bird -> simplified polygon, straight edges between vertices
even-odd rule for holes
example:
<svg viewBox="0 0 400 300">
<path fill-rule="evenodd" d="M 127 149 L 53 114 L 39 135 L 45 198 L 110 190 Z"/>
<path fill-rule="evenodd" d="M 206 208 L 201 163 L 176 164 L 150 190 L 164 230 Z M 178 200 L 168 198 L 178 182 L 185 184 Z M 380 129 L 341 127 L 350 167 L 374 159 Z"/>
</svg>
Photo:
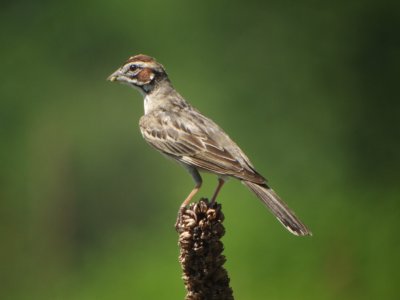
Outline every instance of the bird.
<svg viewBox="0 0 400 300">
<path fill-rule="evenodd" d="M 267 183 L 266 179 L 257 171 L 246 155 L 232 139 L 212 120 L 205 116 L 188 102 L 176 91 L 171 82 L 164 67 L 152 57 L 144 54 L 138 54 L 131 57 L 106 79 L 110 81 L 122 83 L 137 89 L 144 96 L 144 114 L 139 121 L 139 125 L 142 136 L 148 144 L 166 156 L 173 159 L 186 168 L 193 178 L 195 185 L 180 207 L 182 211 L 198 192 L 202 185 L 202 178 L 199 172 L 208 172 L 218 176 L 218 184 L 211 199 L 211 203 L 215 203 L 217 197 L 226 180 L 232 177 L 239 180 L 259 198 L 288 231 L 298 236 L 312 235 L 311 231 L 306 227 L 294 213 Z"/>
</svg>

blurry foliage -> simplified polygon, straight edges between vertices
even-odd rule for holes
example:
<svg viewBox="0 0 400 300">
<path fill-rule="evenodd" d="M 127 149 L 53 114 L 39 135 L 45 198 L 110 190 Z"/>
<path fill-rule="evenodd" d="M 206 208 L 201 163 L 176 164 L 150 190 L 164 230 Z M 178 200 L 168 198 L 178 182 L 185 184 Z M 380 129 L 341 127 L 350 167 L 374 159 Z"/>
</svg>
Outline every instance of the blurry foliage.
<svg viewBox="0 0 400 300">
<path fill-rule="evenodd" d="M 149 148 L 141 138 L 137 123 L 143 109 L 141 96 L 128 88 L 108 83 L 104 79 L 130 55 L 144 53 L 154 56 L 165 65 L 175 86 L 195 106 L 218 122 L 246 151 L 260 171 L 313 231 L 315 237 L 300 239 L 289 235 L 249 192 L 236 182 L 230 182 L 219 196 L 224 206 L 226 233 L 224 241 L 233 290 L 237 299 L 395 299 L 399 294 L 399 182 L 399 92 L 400 10 L 396 1 L 341 1 L 330 4 L 311 1 L 151 1 L 14 1 L 2 4 L 0 19 L 2 69 L 0 87 L 0 299 L 168 299 L 183 299 L 184 291 L 178 261 L 177 236 L 173 229 L 177 208 L 193 184 L 186 172 Z M 210 195 L 216 183 L 214 176 L 206 175 L 202 196 Z"/>
</svg>

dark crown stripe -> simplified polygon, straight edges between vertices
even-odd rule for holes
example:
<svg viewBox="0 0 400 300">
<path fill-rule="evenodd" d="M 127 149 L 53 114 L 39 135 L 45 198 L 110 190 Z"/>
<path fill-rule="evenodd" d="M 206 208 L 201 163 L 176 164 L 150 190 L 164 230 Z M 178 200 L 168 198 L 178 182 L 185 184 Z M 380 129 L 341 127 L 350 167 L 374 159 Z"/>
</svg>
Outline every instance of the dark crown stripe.
<svg viewBox="0 0 400 300">
<path fill-rule="evenodd" d="M 137 55 L 136 55 L 129 58 L 127 62 L 133 62 L 137 61 L 148 62 L 155 62 L 155 59 L 149 56 L 141 54 Z"/>
</svg>

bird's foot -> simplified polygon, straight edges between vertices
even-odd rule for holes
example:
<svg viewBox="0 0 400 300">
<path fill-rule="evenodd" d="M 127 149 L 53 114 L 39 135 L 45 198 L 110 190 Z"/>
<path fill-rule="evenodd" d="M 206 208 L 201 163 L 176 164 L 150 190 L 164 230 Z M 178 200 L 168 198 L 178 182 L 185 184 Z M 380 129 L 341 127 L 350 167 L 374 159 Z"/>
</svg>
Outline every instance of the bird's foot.
<svg viewBox="0 0 400 300">
<path fill-rule="evenodd" d="M 186 207 L 187 206 L 181 206 L 179 209 L 175 225 L 176 232 L 177 230 L 179 233 L 180 224 L 182 224 L 183 218 L 182 219 L 183 215 L 184 211 L 185 213 Z"/>
</svg>

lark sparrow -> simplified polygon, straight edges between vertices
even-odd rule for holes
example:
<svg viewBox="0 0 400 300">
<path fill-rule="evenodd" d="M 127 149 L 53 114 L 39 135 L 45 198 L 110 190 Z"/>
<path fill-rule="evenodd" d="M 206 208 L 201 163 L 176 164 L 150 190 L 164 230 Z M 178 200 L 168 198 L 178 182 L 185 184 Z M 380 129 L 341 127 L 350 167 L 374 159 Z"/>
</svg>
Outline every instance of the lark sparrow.
<svg viewBox="0 0 400 300">
<path fill-rule="evenodd" d="M 312 234 L 307 228 L 268 185 L 265 178 L 257 172 L 248 158 L 235 142 L 215 123 L 189 104 L 173 87 L 163 66 L 150 56 L 140 54 L 129 58 L 124 64 L 108 77 L 108 80 L 124 83 L 139 90 L 144 97 L 144 113 L 139 122 L 141 132 L 144 138 L 150 145 L 163 154 L 177 161 L 187 169 L 195 181 L 195 186 L 183 202 L 181 208 L 185 207 L 199 190 L 202 184 L 202 179 L 198 171 L 205 171 L 216 174 L 219 182 L 211 200 L 213 204 L 221 188 L 228 177 L 233 177 L 239 180 L 258 196 L 283 225 L 292 233 L 301 236 Z"/>
</svg>

